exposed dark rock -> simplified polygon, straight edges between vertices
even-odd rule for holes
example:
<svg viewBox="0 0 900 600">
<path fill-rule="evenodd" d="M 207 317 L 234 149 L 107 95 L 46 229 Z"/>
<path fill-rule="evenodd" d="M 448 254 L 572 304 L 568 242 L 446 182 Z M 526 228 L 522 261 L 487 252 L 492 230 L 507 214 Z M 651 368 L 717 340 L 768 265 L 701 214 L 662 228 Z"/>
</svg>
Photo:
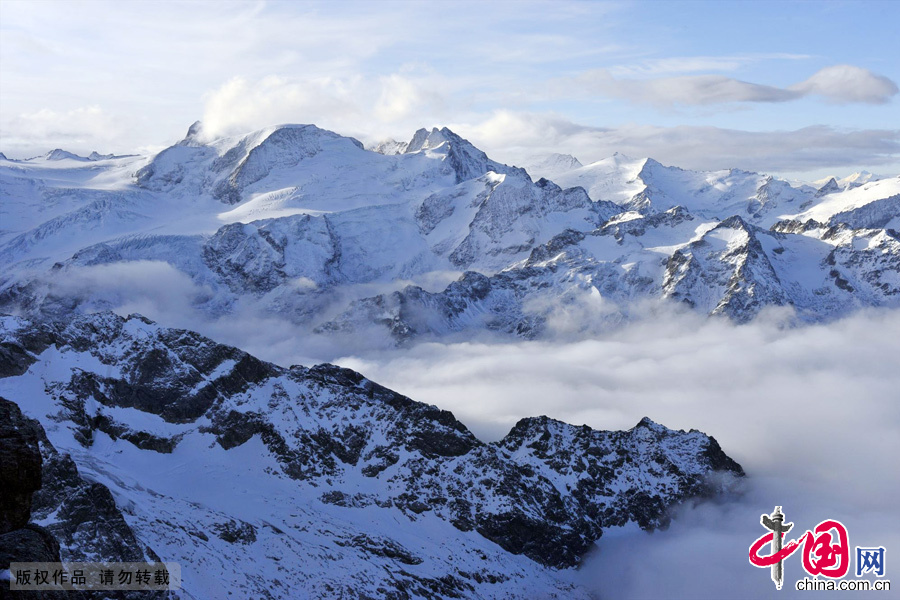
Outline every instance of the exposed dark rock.
<svg viewBox="0 0 900 600">
<path fill-rule="evenodd" d="M 60 562 L 60 546 L 54 537 L 45 529 L 34 524 L 29 524 L 21 528 L 0 535 L 0 570 L 9 568 L 11 562 L 33 562 L 56 563 Z M 7 598 L 19 600 L 95 600 L 94 596 L 86 592 L 40 591 L 19 591 L 13 592 L 8 589 L 9 583 L 0 581 L 0 598 Z M 121 596 L 111 595 L 109 598 L 118 600 Z M 15 577 L 15 573 L 11 573 L 11 577 Z M 101 600 L 98 594 L 96 600 Z"/>
<path fill-rule="evenodd" d="M 2 468 L 0 487 L 3 491 L 0 513 L 5 523 L 15 527 L 0 533 L 0 569 L 8 568 L 10 562 L 113 561 L 141 561 L 158 558 L 152 552 L 146 553 L 123 518 L 109 490 L 99 483 L 90 483 L 81 478 L 75 465 L 69 456 L 59 454 L 48 441 L 42 427 L 37 421 L 24 417 L 16 404 L 0 398 L 0 464 Z M 17 592 L 17 597 L 50 600 L 142 600 L 161 599 L 165 593 L 115 592 L 36 592 Z M 47 527 L 26 522 L 32 519 L 40 519 Z M 27 494 L 27 503 L 22 490 L 33 490 Z M 18 494 L 6 492 L 20 489 Z M 11 431 L 15 435 L 2 435 Z"/>
<path fill-rule="evenodd" d="M 706 479 L 712 472 L 725 472 L 737 477 L 744 476 L 743 469 L 722 451 L 715 439 L 696 431 L 672 431 L 644 417 L 633 429 L 626 432 L 608 432 L 570 425 L 545 417 L 522 419 L 498 445 L 513 454 L 516 460 L 531 466 L 551 479 L 560 474 L 567 479 L 576 478 L 577 486 L 569 491 L 585 513 L 600 527 L 622 525 L 631 520 L 646 530 L 667 525 L 669 508 L 685 499 L 714 493 L 706 484 Z M 639 478 L 632 470 L 642 464 Z M 626 494 L 615 494 L 614 489 L 627 489 Z"/>
<path fill-rule="evenodd" d="M 61 543 L 64 559 L 84 561 L 104 560 L 121 561 L 142 561 L 148 558 L 143 547 L 127 524 L 110 491 L 103 484 L 88 482 L 81 477 L 75 464 L 68 455 L 58 453 L 49 445 L 45 449 L 46 456 L 44 465 L 45 485 L 35 496 L 35 515 L 43 519 L 52 517 L 53 521 L 46 526 Z"/>
<path fill-rule="evenodd" d="M 39 447 L 40 427 L 36 422 L 23 416 L 22 412 L 16 404 L 0 397 L 0 491 L 0 534 L 20 529 L 29 522 L 32 509 L 32 494 L 40 488 L 42 483 L 41 456 Z"/>
<path fill-rule="evenodd" d="M 213 527 L 216 531 L 219 538 L 230 543 L 250 544 L 256 541 L 256 528 L 252 525 L 242 521 L 239 523 L 233 520 L 227 522 L 214 524 Z"/>
<path fill-rule="evenodd" d="M 398 544 L 388 539 L 380 539 L 363 534 L 355 536 L 348 540 L 339 540 L 335 543 L 342 546 L 353 546 L 361 549 L 367 553 L 392 559 L 407 565 L 416 565 L 421 564 L 423 560 Z"/>
<path fill-rule="evenodd" d="M 62 352 L 85 352 L 111 368 L 103 373 L 75 368 L 65 382 L 44 381 L 61 410 L 54 418 L 65 420 L 89 449 L 97 430 L 156 453 L 170 451 L 182 436 L 210 432 L 226 452 L 258 436 L 286 476 L 323 489 L 318 497 L 324 503 L 348 508 L 395 507 L 412 519 L 439 517 L 463 531 L 474 531 L 514 554 L 522 554 L 544 565 L 561 568 L 576 565 L 606 527 L 634 522 L 647 529 L 666 525 L 669 507 L 687 498 L 713 493 L 704 478 L 720 469 L 741 476 L 741 468 L 722 452 L 715 440 L 699 432 L 674 432 L 645 419 L 628 432 L 607 432 L 564 424 L 545 417 L 521 420 L 501 442 L 484 445 L 449 412 L 413 400 L 374 383 L 358 373 L 332 365 L 280 368 L 193 333 L 162 328 L 135 315 L 126 319 L 102 313 L 61 325 L 41 325 L 53 333 L 52 344 Z M 55 515 L 48 527 L 60 540 L 63 554 L 138 560 L 149 552 L 138 544 L 105 486 L 85 482 L 68 456 L 57 454 L 43 438 L 45 488 L 35 496 L 35 510 L 45 518 Z M 103 412 L 103 407 L 127 406 L 161 416 L 189 433 L 162 436 L 151 430 L 134 429 Z M 234 544 L 251 544 L 257 539 L 257 526 L 233 519 L 211 526 L 219 537 Z M 388 543 L 359 541 L 370 554 L 413 560 Z M 466 590 L 455 583 L 421 582 L 422 590 L 445 589 Z M 373 481 L 371 487 L 338 489 L 348 475 L 351 481 Z M 474 298 L 485 278 L 474 273 L 467 279 Z M 200 529 L 180 527 L 194 537 L 209 539 Z M 203 402 L 195 401 L 197 388 L 210 390 Z M 16 344 L 21 337 L 13 328 L 7 337 Z"/>
<path fill-rule="evenodd" d="M 4 342 L 0 344 L 0 377 L 18 376 L 26 372 L 28 368 L 36 359 L 19 345 Z"/>
<path fill-rule="evenodd" d="M 8 568 L 10 562 L 60 562 L 60 545 L 48 530 L 35 524 L 27 524 L 22 527 L 0 535 L 0 569 Z"/>
</svg>

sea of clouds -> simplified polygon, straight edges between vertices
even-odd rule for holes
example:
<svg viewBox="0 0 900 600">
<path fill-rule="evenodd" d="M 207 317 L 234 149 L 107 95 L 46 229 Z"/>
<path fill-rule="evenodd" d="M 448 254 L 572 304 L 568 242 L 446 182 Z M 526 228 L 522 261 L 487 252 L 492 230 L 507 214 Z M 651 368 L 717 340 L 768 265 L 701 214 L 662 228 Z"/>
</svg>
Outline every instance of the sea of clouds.
<svg viewBox="0 0 900 600">
<path fill-rule="evenodd" d="M 519 418 L 543 414 L 568 422 L 603 429 L 631 428 L 645 415 L 675 430 L 697 428 L 717 438 L 723 449 L 746 469 L 747 479 L 733 496 L 679 508 L 669 529 L 649 534 L 631 529 L 607 532 L 576 574 L 576 580 L 596 591 L 600 598 L 761 598 L 799 595 L 792 585 L 804 576 L 799 550 L 785 563 L 785 588 L 777 593 L 768 569 L 755 569 L 748 561 L 749 546 L 764 533 L 759 517 L 781 504 L 795 529 L 785 537 L 793 539 L 827 519 L 837 519 L 848 527 L 850 546 L 886 546 L 888 579 L 896 567 L 891 558 L 900 546 L 900 473 L 895 462 L 900 454 L 900 311 L 870 310 L 827 324 L 786 328 L 784 315 L 774 312 L 744 326 L 694 315 L 668 314 L 636 322 L 606 336 L 578 341 L 548 342 L 424 344 L 406 350 L 342 357 L 335 361 L 416 399 L 449 409 L 485 441 L 501 438 Z"/>
<path fill-rule="evenodd" d="M 785 589 L 777 593 L 767 570 L 754 568 L 748 561 L 749 546 L 765 532 L 758 519 L 779 504 L 794 524 L 791 540 L 826 519 L 836 519 L 847 525 L 851 546 L 887 546 L 887 578 L 896 567 L 892 557 L 900 546 L 900 471 L 895 462 L 900 453 L 900 310 L 868 309 L 829 323 L 799 325 L 789 309 L 768 309 L 749 324 L 740 325 L 675 308 L 667 303 L 650 303 L 610 329 L 578 326 L 608 318 L 610 306 L 589 304 L 550 315 L 547 341 L 530 341 L 493 336 L 461 341 L 431 341 L 397 349 L 381 329 L 340 337 L 318 336 L 254 305 L 234 305 L 227 316 L 216 319 L 198 309 L 210 292 L 183 276 L 173 278 L 169 264 L 150 262 L 125 268 L 89 268 L 74 280 L 60 279 L 58 293 L 95 298 L 93 308 L 113 308 L 121 314 L 140 312 L 164 325 L 189 328 L 282 365 L 333 362 L 359 371 L 369 378 L 410 397 L 451 411 L 483 441 L 500 440 L 520 418 L 542 415 L 598 429 L 631 429 L 644 415 L 672 429 L 698 429 L 717 438 L 724 451 L 742 465 L 748 475 L 733 495 L 677 508 L 670 528 L 650 534 L 632 529 L 607 532 L 577 572 L 563 574 L 596 591 L 599 598 L 754 598 L 795 596 L 794 583 L 804 576 L 799 551 L 785 562 Z"/>
</svg>

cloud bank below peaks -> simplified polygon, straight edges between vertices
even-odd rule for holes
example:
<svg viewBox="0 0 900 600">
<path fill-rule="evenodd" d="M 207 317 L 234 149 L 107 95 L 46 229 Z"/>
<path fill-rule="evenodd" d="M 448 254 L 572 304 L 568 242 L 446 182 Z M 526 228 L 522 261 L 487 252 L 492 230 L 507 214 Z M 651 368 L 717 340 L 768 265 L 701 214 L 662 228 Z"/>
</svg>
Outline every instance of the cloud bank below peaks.
<svg viewBox="0 0 900 600">
<path fill-rule="evenodd" d="M 661 598 L 707 599 L 805 596 L 792 587 L 803 575 L 799 552 L 787 561 L 785 588 L 777 594 L 767 571 L 748 564 L 748 548 L 763 532 L 759 516 L 782 504 L 797 536 L 826 518 L 840 519 L 848 528 L 851 545 L 899 547 L 900 532 L 887 524 L 900 522 L 900 477 L 893 458 L 900 454 L 900 411 L 896 398 L 900 375 L 893 359 L 900 351 L 900 310 L 867 310 L 833 323 L 792 328 L 782 326 L 785 315 L 773 312 L 747 325 L 734 326 L 725 320 L 670 313 L 644 319 L 607 336 L 566 343 L 547 342 L 424 344 L 413 349 L 342 358 L 336 361 L 402 393 L 449 410 L 483 439 L 498 439 L 520 418 L 542 414 L 578 425 L 584 423 L 596 429 L 630 429 L 645 415 L 671 428 L 698 429 L 714 436 L 725 451 L 745 468 L 748 476 L 740 496 L 681 508 L 667 531 L 607 530 L 573 577 L 602 598 L 630 599 Z"/>
</svg>

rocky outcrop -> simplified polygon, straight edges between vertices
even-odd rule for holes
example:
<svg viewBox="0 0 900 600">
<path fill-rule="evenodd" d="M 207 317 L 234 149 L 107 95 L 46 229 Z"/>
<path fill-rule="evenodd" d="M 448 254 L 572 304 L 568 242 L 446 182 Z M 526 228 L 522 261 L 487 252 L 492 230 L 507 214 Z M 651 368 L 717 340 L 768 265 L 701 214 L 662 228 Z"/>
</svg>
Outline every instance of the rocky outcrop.
<svg viewBox="0 0 900 600">
<path fill-rule="evenodd" d="M 59 453 L 46 439 L 41 443 L 44 457 L 44 486 L 35 494 L 33 514 L 59 543 L 62 560 L 86 562 L 112 561 L 117 562 L 132 562 L 153 560 L 157 558 L 153 550 L 141 544 L 125 520 L 109 489 L 101 483 L 87 481 L 80 474 L 77 466 L 69 455 Z"/>
<path fill-rule="evenodd" d="M 706 476 L 715 470 L 742 477 L 743 469 L 722 451 L 715 439 L 696 431 L 673 431 L 644 417 L 632 430 L 621 432 L 596 431 L 586 426 L 578 427 L 543 417 L 522 419 L 498 445 L 510 453 L 515 461 L 533 467 L 550 479 L 563 482 L 565 492 L 572 495 L 587 514 L 603 526 L 623 525 L 631 520 L 647 530 L 668 524 L 670 506 L 691 497 L 712 496 L 721 491 Z M 645 471 L 628 468 L 638 464 L 645 465 Z"/>
<path fill-rule="evenodd" d="M 482 176 L 490 171 L 499 174 L 512 174 L 531 181 L 530 177 L 524 169 L 509 166 L 489 159 L 486 154 L 466 140 L 445 127 L 440 129 L 434 127 L 430 132 L 423 128 L 416 131 L 413 137 L 404 150 L 404 154 L 409 154 L 427 151 L 436 151 L 446 155 L 446 160 L 456 177 L 456 184 Z"/>
<path fill-rule="evenodd" d="M 283 474 L 300 485 L 317 487 L 324 503 L 351 508 L 394 508 L 413 520 L 426 513 L 463 530 L 476 532 L 506 550 L 555 568 L 575 565 L 607 526 L 633 521 L 648 529 L 665 523 L 668 507 L 687 498 L 711 493 L 703 484 L 710 472 L 722 470 L 741 476 L 741 468 L 725 456 L 713 439 L 698 432 L 673 432 L 646 419 L 630 432 L 603 432 L 563 424 L 544 417 L 522 421 L 498 444 L 481 443 L 451 413 L 412 400 L 376 384 L 355 372 L 330 365 L 284 369 L 190 332 L 163 328 L 141 317 L 100 314 L 59 324 L 35 324 L 7 317 L 4 336 L 10 347 L 19 347 L 19 340 L 50 339 L 56 352 L 87 357 L 106 367 L 58 369 L 43 379 L 45 388 L 54 399 L 54 419 L 66 421 L 76 441 L 89 451 L 99 433 L 126 441 L 143 452 L 166 453 L 202 434 L 212 434 L 220 447 L 229 452 L 258 437 Z M 106 487 L 81 480 L 71 459 L 43 443 L 45 487 L 35 498 L 36 509 L 70 555 L 135 559 L 145 552 L 121 517 Z M 231 543 L 253 545 L 259 526 L 228 518 L 210 526 L 216 536 Z M 135 410 L 161 419 L 154 427 L 122 422 L 116 410 Z"/>
<path fill-rule="evenodd" d="M 711 314 L 724 314 L 738 322 L 750 321 L 764 306 L 781 306 L 790 302 L 775 270 L 758 237 L 759 230 L 738 217 L 733 217 L 717 225 L 700 239 L 677 251 L 668 259 L 663 287 L 665 297 L 679 300 Z"/>
<path fill-rule="evenodd" d="M 15 403 L 0 397 L 0 487 L 3 491 L 0 499 L 0 570 L 7 569 L 11 562 L 114 562 L 159 560 L 154 552 L 140 543 L 126 522 L 109 490 L 102 484 L 84 480 L 70 456 L 57 452 L 36 420 L 25 417 Z M 143 594 L 139 592 L 114 591 L 110 592 L 18 592 L 23 599 L 31 598 L 81 600 L 152 600 L 166 597 L 162 592 Z"/>
<path fill-rule="evenodd" d="M 38 422 L 25 417 L 16 404 L 0 397 L 0 491 L 0 571 L 8 570 L 12 562 L 60 562 L 60 545 L 50 531 L 32 522 L 33 496 L 48 479 L 42 472 L 42 459 L 39 445 L 44 432 Z M 64 600 L 86 600 L 80 593 L 46 592 L 27 591 L 15 593 L 23 599 Z M 0 581 L 0 595 L 6 599 L 9 583 Z"/>
<path fill-rule="evenodd" d="M 0 535 L 25 527 L 31 516 L 33 493 L 41 487 L 41 457 L 38 444 L 40 435 L 39 425 L 32 420 L 24 417 L 17 405 L 0 397 L 0 487 L 3 491 L 0 501 Z"/>
</svg>

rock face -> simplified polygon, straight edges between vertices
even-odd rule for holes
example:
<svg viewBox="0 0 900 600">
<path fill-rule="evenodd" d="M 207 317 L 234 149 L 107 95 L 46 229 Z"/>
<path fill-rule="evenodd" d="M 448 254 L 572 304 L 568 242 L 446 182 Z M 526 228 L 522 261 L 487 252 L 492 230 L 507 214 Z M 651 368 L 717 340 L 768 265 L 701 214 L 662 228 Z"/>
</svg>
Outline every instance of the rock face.
<svg viewBox="0 0 900 600">
<path fill-rule="evenodd" d="M 45 456 L 43 469 L 45 484 L 34 496 L 33 519 L 42 523 L 58 542 L 62 559 L 67 561 L 94 562 L 102 561 L 135 562 L 154 560 L 156 555 L 150 548 L 142 545 L 126 522 L 109 489 L 101 483 L 87 481 L 80 476 L 77 466 L 69 455 L 60 454 L 46 440 L 42 445 Z"/>
<path fill-rule="evenodd" d="M 36 323 L 4 316 L 0 330 L 5 347 L 31 360 L 29 368 L 0 380 L 0 393 L 27 398 L 30 413 L 53 424 L 48 435 L 73 456 L 62 455 L 44 440 L 44 487 L 33 498 L 38 520 L 61 541 L 63 558 L 136 560 L 146 556 L 210 565 L 217 575 L 247 594 L 281 596 L 270 580 L 313 597 L 327 597 L 341 590 L 378 596 L 389 590 L 414 590 L 426 597 L 523 595 L 527 589 L 577 598 L 580 592 L 554 576 L 552 569 L 574 566 L 608 526 L 634 522 L 648 530 L 665 523 L 668 508 L 684 499 L 718 493 L 709 476 L 718 470 L 739 477 L 744 472 L 703 433 L 673 431 L 645 419 L 629 432 L 603 432 L 540 418 L 522 420 L 500 443 L 483 444 L 447 411 L 413 401 L 351 371 L 331 365 L 281 368 L 188 331 L 163 328 L 136 315 L 126 319 L 107 313 L 75 318 L 65 323 Z M 190 593 L 217 595 L 205 579 Z M 247 577 L 255 569 L 272 571 L 270 579 Z M 447 542 L 445 550 L 435 548 L 432 535 Z M 88 469 L 94 482 L 88 484 L 77 473 Z M 236 494 L 248 500 L 235 503 L 228 499 Z M 439 531 L 422 538 L 416 531 Z"/>
<path fill-rule="evenodd" d="M 48 530 L 32 522 L 33 494 L 42 487 L 42 459 L 39 445 L 44 433 L 38 422 L 24 416 L 16 404 L 0 396 L 0 571 L 9 570 L 11 562 L 60 562 L 60 544 Z M 83 600 L 83 595 L 76 593 L 69 596 L 62 592 L 30 592 L 19 592 L 17 596 L 24 599 L 63 600 L 70 597 L 75 600 Z M 6 599 L 9 584 L 0 581 L 0 595 Z"/>
<path fill-rule="evenodd" d="M 3 491 L 0 501 L 0 535 L 22 528 L 30 521 L 33 493 L 41 487 L 41 454 L 38 446 L 39 436 L 39 425 L 32 420 L 24 417 L 16 404 L 0 397 L 0 487 Z"/>
<path fill-rule="evenodd" d="M 717 493 L 704 476 L 711 471 L 723 471 L 743 476 L 743 469 L 722 451 L 715 439 L 696 431 L 674 432 L 644 417 L 632 430 L 624 432 L 597 431 L 585 426 L 577 427 L 545 417 L 522 419 L 499 444 L 517 463 L 530 465 L 549 479 L 563 483 L 567 494 L 571 494 L 587 513 L 604 526 L 623 525 L 631 521 L 648 530 L 667 524 L 667 510 L 673 500 Z M 646 470 L 636 471 L 632 467 L 638 464 L 646 466 Z"/>
<path fill-rule="evenodd" d="M 70 456 L 59 453 L 49 441 L 39 421 L 25 417 L 15 403 L 0 397 L 0 485 L 3 491 L 0 502 L 0 570 L 9 568 L 10 562 L 56 562 L 145 561 L 158 559 L 151 549 L 143 547 L 125 521 L 108 488 L 101 484 L 84 480 Z M 116 592 L 21 592 L 22 598 L 66 598 L 78 600 L 108 599 L 129 600 L 164 598 L 164 593 Z"/>
</svg>

